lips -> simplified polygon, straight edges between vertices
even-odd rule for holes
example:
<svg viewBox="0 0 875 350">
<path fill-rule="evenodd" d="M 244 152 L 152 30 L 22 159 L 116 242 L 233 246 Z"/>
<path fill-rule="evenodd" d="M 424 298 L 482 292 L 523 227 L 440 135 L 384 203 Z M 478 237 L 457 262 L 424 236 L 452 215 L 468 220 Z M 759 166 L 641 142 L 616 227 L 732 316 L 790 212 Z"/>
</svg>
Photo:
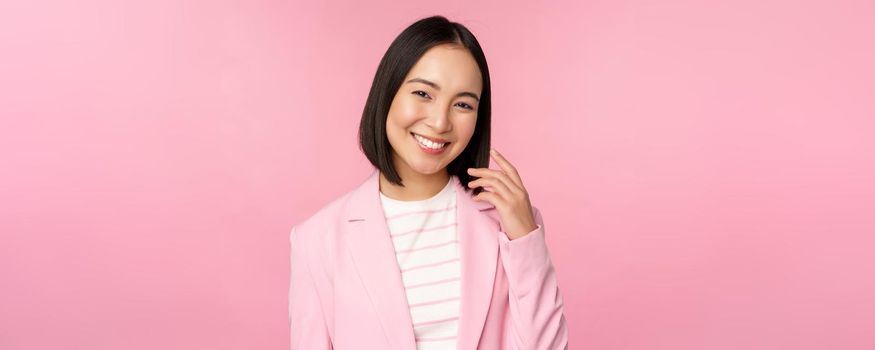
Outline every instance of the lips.
<svg viewBox="0 0 875 350">
<path fill-rule="evenodd" d="M 433 148 L 426 145 L 431 140 L 423 142 L 418 139 L 422 136 L 411 132 L 411 136 L 416 143 L 423 152 L 428 154 L 435 155 L 443 153 L 448 147 L 449 142 L 444 143 L 442 147 L 438 148 Z"/>
<path fill-rule="evenodd" d="M 447 140 L 439 138 L 435 138 L 422 135 L 411 132 L 411 134 L 419 136 L 429 140 L 435 143 L 449 143 Z"/>
</svg>

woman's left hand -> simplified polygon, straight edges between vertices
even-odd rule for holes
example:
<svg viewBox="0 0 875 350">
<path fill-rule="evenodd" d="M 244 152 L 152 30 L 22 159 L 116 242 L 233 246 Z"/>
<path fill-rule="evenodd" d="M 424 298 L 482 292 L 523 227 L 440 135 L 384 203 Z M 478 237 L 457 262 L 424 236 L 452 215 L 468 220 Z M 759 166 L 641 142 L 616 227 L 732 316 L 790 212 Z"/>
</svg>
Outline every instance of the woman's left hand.
<svg viewBox="0 0 875 350">
<path fill-rule="evenodd" d="M 504 230 L 510 240 L 524 236 L 537 228 L 528 194 L 524 187 L 517 171 L 505 158 L 494 149 L 489 153 L 502 170 L 497 170 L 486 168 L 468 168 L 468 174 L 479 178 L 468 183 L 468 187 L 473 188 L 480 186 L 484 187 L 484 191 L 472 198 L 477 201 L 484 200 L 493 204 L 499 212 Z"/>
</svg>

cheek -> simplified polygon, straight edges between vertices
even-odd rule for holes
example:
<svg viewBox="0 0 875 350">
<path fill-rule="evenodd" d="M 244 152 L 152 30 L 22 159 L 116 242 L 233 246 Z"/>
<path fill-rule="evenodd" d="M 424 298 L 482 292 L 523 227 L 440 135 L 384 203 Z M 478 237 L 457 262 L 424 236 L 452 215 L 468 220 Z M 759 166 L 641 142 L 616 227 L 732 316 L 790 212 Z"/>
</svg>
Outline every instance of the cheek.
<svg viewBox="0 0 875 350">
<path fill-rule="evenodd" d="M 467 116 L 463 119 L 455 124 L 458 129 L 458 133 L 460 138 L 462 138 L 469 141 L 472 136 L 476 126 L 476 119 L 471 118 Z"/>
<path fill-rule="evenodd" d="M 422 112 L 419 110 L 419 106 L 408 99 L 401 98 L 395 100 L 390 108 L 389 114 L 389 118 L 393 120 L 394 123 L 400 126 L 405 127 L 412 125 Z"/>
</svg>

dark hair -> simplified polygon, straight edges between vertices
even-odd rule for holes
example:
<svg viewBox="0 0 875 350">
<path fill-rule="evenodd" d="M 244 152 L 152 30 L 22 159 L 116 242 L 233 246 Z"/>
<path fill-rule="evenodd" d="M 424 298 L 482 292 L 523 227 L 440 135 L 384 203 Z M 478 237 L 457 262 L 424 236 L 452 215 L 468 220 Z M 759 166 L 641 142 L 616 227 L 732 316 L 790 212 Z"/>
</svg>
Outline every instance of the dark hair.
<svg viewBox="0 0 875 350">
<path fill-rule="evenodd" d="M 391 146 L 388 140 L 385 129 L 388 112 L 394 97 L 408 72 L 424 53 L 429 49 L 440 44 L 455 43 L 464 46 L 472 55 L 479 67 L 482 78 L 482 91 L 479 99 L 475 129 L 468 145 L 447 167 L 448 174 L 457 176 L 463 185 L 475 178 L 466 173 L 469 167 L 487 168 L 489 163 L 491 106 L 490 82 L 488 68 L 484 53 L 474 35 L 462 24 L 451 22 L 443 16 L 433 16 L 419 20 L 409 26 L 395 38 L 381 59 L 377 70 L 363 111 L 359 129 L 359 140 L 361 149 L 371 163 L 383 173 L 387 180 L 396 185 L 403 186 L 402 181 L 395 169 L 392 160 Z M 483 191 L 483 187 L 478 187 L 473 190 L 475 195 Z"/>
</svg>

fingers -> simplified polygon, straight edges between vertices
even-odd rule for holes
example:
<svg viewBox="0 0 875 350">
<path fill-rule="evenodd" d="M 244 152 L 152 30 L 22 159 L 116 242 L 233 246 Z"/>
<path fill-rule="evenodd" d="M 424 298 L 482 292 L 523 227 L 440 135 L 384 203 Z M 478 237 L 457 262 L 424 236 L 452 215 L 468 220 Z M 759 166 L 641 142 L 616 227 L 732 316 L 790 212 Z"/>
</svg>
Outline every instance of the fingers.
<svg viewBox="0 0 875 350">
<path fill-rule="evenodd" d="M 475 201 L 486 201 L 493 204 L 496 208 L 500 207 L 499 203 L 503 201 L 500 196 L 493 192 L 484 191 L 472 197 Z"/>
<path fill-rule="evenodd" d="M 508 161 L 495 149 L 491 149 L 490 153 L 495 160 L 502 169 L 508 174 L 510 179 L 518 186 L 523 189 L 523 184 L 515 167 Z"/>
<path fill-rule="evenodd" d="M 469 168 L 467 173 L 480 178 L 469 183 L 475 187 L 479 184 L 477 181 L 484 180 L 489 180 L 485 183 L 494 187 L 493 183 L 500 184 L 509 192 L 507 193 L 515 194 L 522 191 L 518 187 L 515 182 L 510 179 L 507 174 L 497 170 L 485 168 Z"/>
<path fill-rule="evenodd" d="M 503 198 L 508 199 L 512 198 L 515 194 L 512 190 L 508 188 L 506 184 L 502 181 L 495 178 L 481 178 L 476 180 L 469 182 L 468 187 L 474 188 L 479 186 L 484 188 L 484 190 L 486 186 L 492 187 L 493 190 L 490 192 L 496 193 Z"/>
</svg>

